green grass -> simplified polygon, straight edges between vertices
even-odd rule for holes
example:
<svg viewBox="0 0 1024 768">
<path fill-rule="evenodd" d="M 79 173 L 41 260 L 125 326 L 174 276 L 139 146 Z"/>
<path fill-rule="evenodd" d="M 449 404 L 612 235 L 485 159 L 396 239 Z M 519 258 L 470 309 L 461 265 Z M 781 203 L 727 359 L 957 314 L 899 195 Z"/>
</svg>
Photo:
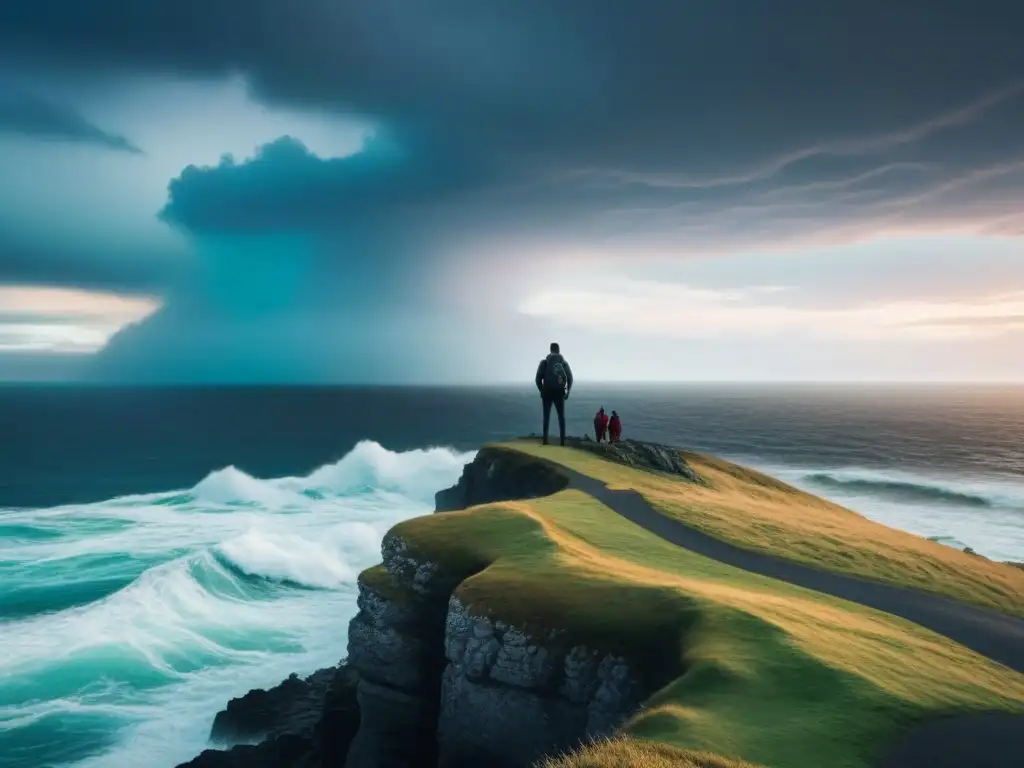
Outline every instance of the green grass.
<svg viewBox="0 0 1024 768">
<path fill-rule="evenodd" d="M 1013 615 L 1024 616 L 1024 569 L 970 554 L 876 523 L 854 512 L 752 470 L 714 458 L 682 451 L 688 463 L 708 482 L 706 487 L 661 474 L 639 471 L 572 448 L 544 446 L 527 440 L 491 446 L 545 458 L 605 482 L 611 488 L 637 490 L 656 510 L 716 537 L 750 550 L 764 552 L 822 569 L 932 592 Z"/>
<path fill-rule="evenodd" d="M 922 628 L 885 614 L 734 569 L 675 547 L 632 524 L 580 491 L 565 491 L 545 499 L 480 506 L 467 511 L 421 517 L 401 523 L 389 534 L 403 537 L 417 557 L 440 563 L 447 570 L 467 576 L 455 592 L 474 612 L 500 618 L 540 636 L 559 630 L 555 643 L 581 644 L 626 655 L 645 679 L 664 685 L 649 701 L 647 709 L 625 726 L 626 743 L 612 742 L 566 758 L 558 767 L 675 764 L 665 755 L 708 768 L 729 763 L 699 762 L 704 752 L 775 768 L 864 767 L 875 765 L 882 745 L 915 722 L 939 714 L 996 708 L 1024 713 L 1024 677 Z M 649 752 L 651 761 L 628 758 Z"/>
</svg>

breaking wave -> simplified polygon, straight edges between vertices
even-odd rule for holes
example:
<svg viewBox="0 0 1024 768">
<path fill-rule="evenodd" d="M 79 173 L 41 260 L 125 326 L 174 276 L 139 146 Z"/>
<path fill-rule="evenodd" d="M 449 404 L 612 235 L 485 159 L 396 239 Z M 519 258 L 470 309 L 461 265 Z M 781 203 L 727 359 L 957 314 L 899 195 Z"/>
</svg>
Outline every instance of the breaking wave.
<svg viewBox="0 0 1024 768">
<path fill-rule="evenodd" d="M 999 501 L 982 495 L 933 484 L 887 479 L 879 479 L 860 477 L 838 476 L 828 473 L 820 472 L 807 475 L 806 480 L 821 487 L 842 489 L 853 492 L 859 491 L 900 500 L 973 507 L 987 507 L 996 505 Z"/>
<path fill-rule="evenodd" d="M 433 492 L 454 483 L 471 455 L 440 448 L 395 453 L 366 440 L 341 459 L 304 476 L 262 480 L 231 466 L 211 473 L 189 490 L 123 497 L 100 503 L 31 510 L 0 510 L 0 625 L 5 651 L 0 657 L 0 752 L 7 768 L 72 765 L 102 768 L 172 765 L 189 759 L 204 748 L 213 713 L 229 699 L 255 687 L 274 685 L 293 671 L 304 674 L 336 662 L 344 652 L 347 623 L 355 613 L 356 575 L 379 560 L 380 537 L 397 521 L 433 510 Z"/>
</svg>

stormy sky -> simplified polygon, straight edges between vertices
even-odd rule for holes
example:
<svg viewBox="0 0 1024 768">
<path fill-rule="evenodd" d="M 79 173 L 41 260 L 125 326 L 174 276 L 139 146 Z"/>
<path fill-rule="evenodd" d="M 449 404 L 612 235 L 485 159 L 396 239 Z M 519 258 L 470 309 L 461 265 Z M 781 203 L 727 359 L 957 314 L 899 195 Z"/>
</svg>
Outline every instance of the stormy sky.
<svg viewBox="0 0 1024 768">
<path fill-rule="evenodd" d="M 579 377 L 592 380 L 1024 380 L 1024 6 L 1008 0 L 679 0 L 372 0 L 6 0 L 0 14 L 0 380 L 155 382 L 467 383 L 528 381 L 549 341 L 559 340 Z"/>
</svg>

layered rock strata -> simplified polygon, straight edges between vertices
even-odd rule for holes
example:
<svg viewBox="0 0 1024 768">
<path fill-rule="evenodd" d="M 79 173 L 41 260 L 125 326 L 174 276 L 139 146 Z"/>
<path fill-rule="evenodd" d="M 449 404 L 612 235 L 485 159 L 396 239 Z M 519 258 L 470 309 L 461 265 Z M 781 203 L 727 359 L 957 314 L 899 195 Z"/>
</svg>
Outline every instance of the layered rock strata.
<svg viewBox="0 0 1024 768">
<path fill-rule="evenodd" d="M 357 695 L 362 721 L 348 754 L 347 768 L 406 768 L 429 765 L 451 768 L 480 765 L 524 768 L 543 756 L 568 750 L 592 738 L 609 735 L 637 709 L 647 694 L 625 659 L 573 643 L 565 630 L 535 636 L 464 604 L 452 591 L 468 574 L 445 573 L 443 566 L 416 558 L 401 537 L 389 536 L 384 545 L 384 568 L 360 579 L 359 612 L 350 625 L 348 662 L 359 676 Z"/>
<path fill-rule="evenodd" d="M 449 604 L 445 635 L 445 652 L 448 663 L 443 676 L 438 727 L 439 765 L 443 768 L 474 765 L 527 767 L 542 756 L 570 750 L 593 738 L 611 735 L 625 719 L 636 712 L 646 694 L 625 659 L 580 645 L 568 645 L 565 632 L 554 632 L 536 638 L 502 621 L 475 614 L 455 596 Z"/>
</svg>

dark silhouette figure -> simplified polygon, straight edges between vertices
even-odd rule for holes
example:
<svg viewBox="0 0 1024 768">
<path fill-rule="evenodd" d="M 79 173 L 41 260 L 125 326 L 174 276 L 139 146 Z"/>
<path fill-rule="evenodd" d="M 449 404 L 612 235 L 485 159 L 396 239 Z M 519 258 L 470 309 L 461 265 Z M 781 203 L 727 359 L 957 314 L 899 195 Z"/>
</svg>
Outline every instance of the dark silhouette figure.
<svg viewBox="0 0 1024 768">
<path fill-rule="evenodd" d="M 609 434 L 609 442 L 618 442 L 621 438 L 622 426 L 620 418 L 614 409 L 608 426 Z"/>
<path fill-rule="evenodd" d="M 573 376 L 570 366 L 561 354 L 558 343 L 551 343 L 549 355 L 540 362 L 536 373 L 535 382 L 542 399 L 543 411 L 543 444 L 548 444 L 550 413 L 553 404 L 556 410 L 559 424 L 560 444 L 565 446 L 565 403 L 573 384 Z"/>
<path fill-rule="evenodd" d="M 603 407 L 601 407 L 595 416 L 594 421 L 594 426 L 596 441 L 599 443 L 604 440 L 608 425 L 608 417 Z"/>
</svg>

